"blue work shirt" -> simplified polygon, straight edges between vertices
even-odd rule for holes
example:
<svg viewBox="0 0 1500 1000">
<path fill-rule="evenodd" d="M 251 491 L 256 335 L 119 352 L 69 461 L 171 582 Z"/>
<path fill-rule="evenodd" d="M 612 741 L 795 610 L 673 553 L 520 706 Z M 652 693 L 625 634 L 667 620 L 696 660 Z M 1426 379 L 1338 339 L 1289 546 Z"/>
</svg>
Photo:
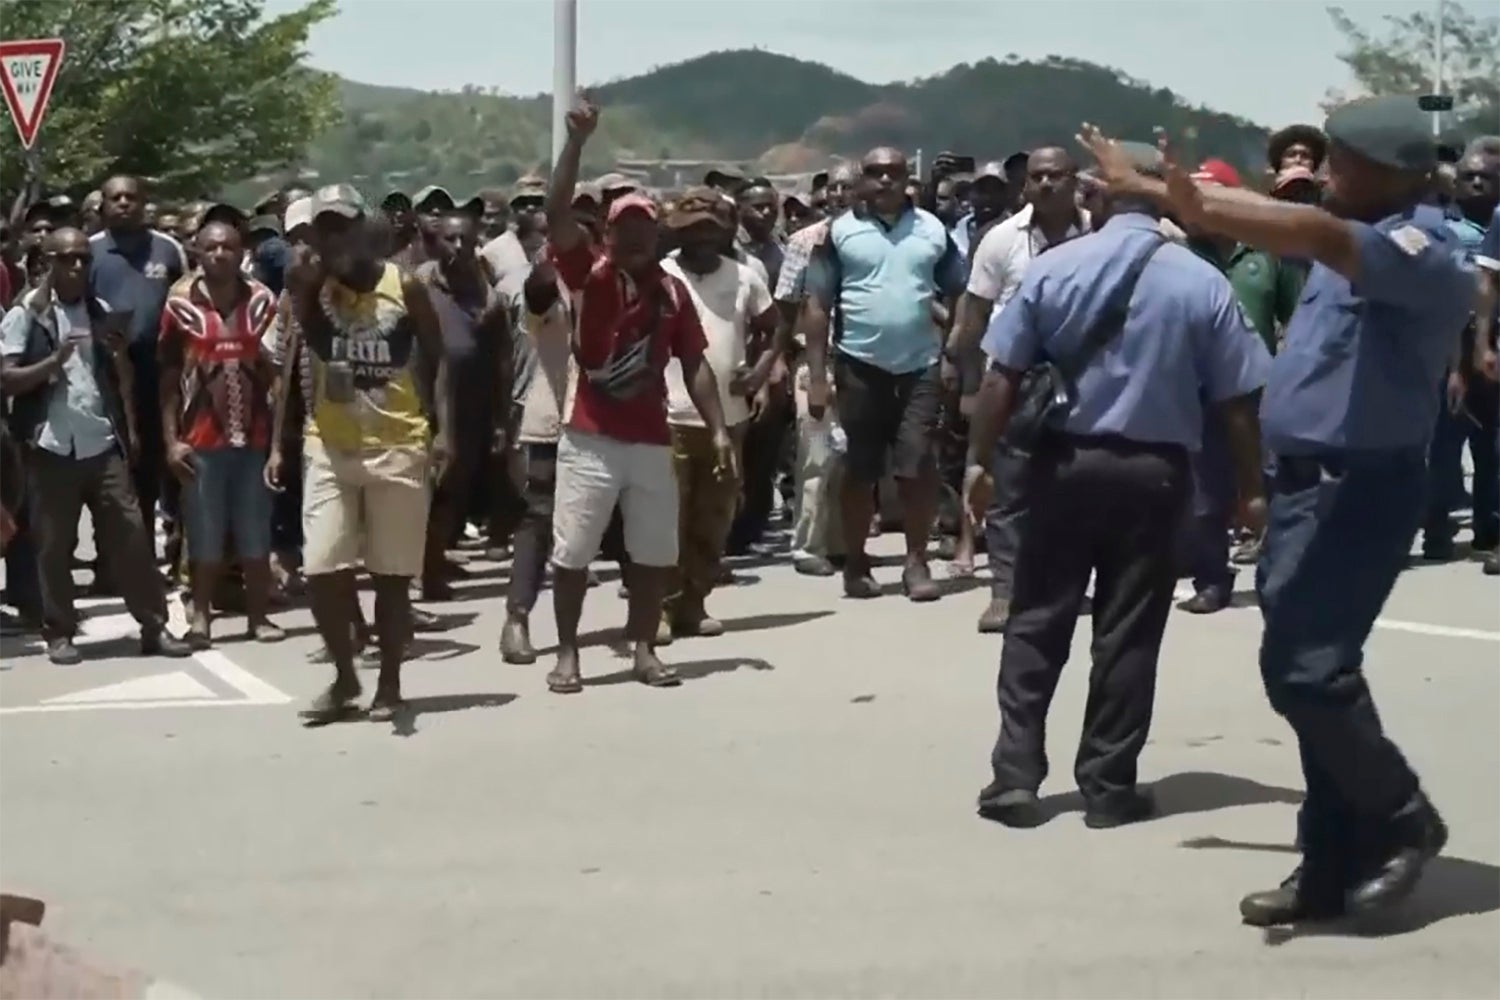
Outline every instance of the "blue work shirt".
<svg viewBox="0 0 1500 1000">
<path fill-rule="evenodd" d="M 132 313 L 127 332 L 130 359 L 138 371 L 154 372 L 156 344 L 161 316 L 170 288 L 186 271 L 186 259 L 182 247 L 175 239 L 154 230 L 143 230 L 132 239 L 119 240 L 107 229 L 90 237 L 91 263 L 89 279 L 91 293 L 108 304 L 111 311 Z"/>
<path fill-rule="evenodd" d="M 1169 242 L 1144 266 L 1130 303 L 1123 330 L 1097 352 L 1077 380 L 1074 404 L 1063 429 L 1081 435 L 1115 435 L 1143 444 L 1174 444 L 1198 451 L 1204 422 L 1203 398 L 1215 403 L 1253 393 L 1264 386 L 1271 361 L 1262 339 L 1255 333 L 1223 274 L 1188 248 Z M 1113 290 L 1122 283 L 1131 264 L 1159 239 L 1157 220 L 1141 213 L 1125 213 L 1111 218 L 1101 230 L 1056 245 L 1031 263 L 1015 296 L 993 315 L 981 346 L 994 364 L 1021 372 L 1048 358 L 1055 364 L 1073 357 L 1101 316 Z"/>
<path fill-rule="evenodd" d="M 808 292 L 830 304 L 837 293 L 843 328 L 835 348 L 845 355 L 897 375 L 926 369 L 938 363 L 942 337 L 932 315 L 933 298 L 955 296 L 963 289 L 962 263 L 941 221 L 925 210 L 909 207 L 891 227 L 872 214 L 846 212 L 831 223 L 828 244 L 811 262 L 806 279 Z M 835 290 L 834 254 L 841 277 Z"/>
<path fill-rule="evenodd" d="M 1358 246 L 1359 278 L 1355 284 L 1322 263 L 1314 263 L 1273 365 L 1261 406 L 1262 437 L 1270 451 L 1283 455 L 1309 455 L 1346 450 L 1375 451 L 1425 447 L 1432 432 L 1439 402 L 1437 387 L 1472 309 L 1476 288 L 1472 270 L 1463 263 L 1457 237 L 1438 208 L 1419 206 L 1375 224 L 1348 221 Z"/>
</svg>

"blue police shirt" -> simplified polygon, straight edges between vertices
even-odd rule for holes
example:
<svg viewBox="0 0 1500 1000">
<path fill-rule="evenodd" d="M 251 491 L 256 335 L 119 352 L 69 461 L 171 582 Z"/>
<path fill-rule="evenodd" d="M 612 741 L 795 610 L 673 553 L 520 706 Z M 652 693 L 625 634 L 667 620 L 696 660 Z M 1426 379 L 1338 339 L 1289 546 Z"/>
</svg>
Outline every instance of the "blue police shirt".
<svg viewBox="0 0 1500 1000">
<path fill-rule="evenodd" d="M 139 371 L 145 365 L 154 370 L 156 344 L 161 316 L 170 288 L 187 271 L 183 247 L 173 238 L 153 230 L 144 230 L 133 239 L 118 240 L 110 231 L 104 230 L 91 236 L 90 291 L 116 312 L 129 311 L 132 315 L 127 331 L 130 357 Z"/>
<path fill-rule="evenodd" d="M 1261 338 L 1256 335 L 1224 275 L 1186 247 L 1170 242 L 1160 248 L 1141 273 L 1122 330 L 1097 353 L 1077 380 L 1074 405 L 1064 425 L 1068 432 L 1090 435 L 1116 435 L 1141 443 L 1178 444 L 1197 451 L 1204 421 L 1202 399 L 1219 402 L 1252 393 L 1264 386 L 1271 359 Z M 1058 244 L 1031 262 L 1017 294 L 992 317 L 982 347 L 996 365 L 1023 371 L 1047 357 L 1055 362 L 1072 357 L 1101 316 L 1112 290 L 1121 285 L 1131 264 L 1158 239 L 1157 220 L 1143 214 L 1127 213 L 1112 217 L 1100 231 Z"/>
<path fill-rule="evenodd" d="M 1475 264 L 1488 270 L 1500 272 L 1500 205 L 1493 212 L 1489 226 L 1475 256 Z"/>
<path fill-rule="evenodd" d="M 1349 221 L 1359 249 L 1359 278 L 1355 284 L 1321 263 L 1314 263 L 1273 365 L 1261 406 L 1262 437 L 1270 451 L 1287 456 L 1346 450 L 1382 450 L 1424 447 L 1433 429 L 1439 398 L 1435 391 L 1473 306 L 1475 283 L 1472 271 L 1463 264 L 1456 237 L 1438 208 L 1419 206 L 1373 225 Z"/>
<path fill-rule="evenodd" d="M 938 363 L 942 340 L 931 312 L 935 296 L 956 296 L 963 288 L 962 264 L 940 219 L 922 209 L 908 208 L 892 227 L 873 215 L 848 211 L 831 222 L 827 252 L 815 255 L 807 274 L 807 289 L 827 303 L 838 293 L 843 329 L 836 347 L 842 353 L 897 375 L 922 370 Z M 841 286 L 835 291 L 831 255 L 837 255 Z"/>
</svg>

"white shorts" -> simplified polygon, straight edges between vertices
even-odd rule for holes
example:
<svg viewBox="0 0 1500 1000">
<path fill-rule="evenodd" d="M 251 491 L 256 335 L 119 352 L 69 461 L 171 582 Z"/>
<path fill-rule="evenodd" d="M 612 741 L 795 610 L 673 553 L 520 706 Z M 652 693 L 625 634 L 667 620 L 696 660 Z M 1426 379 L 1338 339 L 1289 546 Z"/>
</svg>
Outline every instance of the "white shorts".
<svg viewBox="0 0 1500 1000">
<path fill-rule="evenodd" d="M 320 575 L 358 568 L 361 564 L 373 575 L 412 577 L 420 573 L 424 557 L 430 492 L 427 480 L 428 461 L 425 449 L 393 448 L 383 452 L 348 454 L 329 451 L 318 437 L 307 436 L 304 446 L 304 475 L 302 520 L 304 536 L 304 574 Z"/>
<path fill-rule="evenodd" d="M 584 570 L 597 556 L 617 502 L 623 518 L 625 548 L 632 562 L 649 567 L 669 567 L 677 565 L 679 497 L 670 446 L 622 442 L 603 435 L 564 429 L 558 447 L 555 484 L 553 564 L 562 569 Z"/>
</svg>

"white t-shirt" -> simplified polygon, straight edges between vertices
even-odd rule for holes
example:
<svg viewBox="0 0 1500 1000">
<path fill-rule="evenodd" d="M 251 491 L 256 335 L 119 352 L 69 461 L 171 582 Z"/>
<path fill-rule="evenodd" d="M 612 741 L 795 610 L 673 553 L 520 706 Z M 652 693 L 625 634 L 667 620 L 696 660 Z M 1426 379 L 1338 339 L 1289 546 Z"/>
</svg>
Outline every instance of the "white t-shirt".
<svg viewBox="0 0 1500 1000">
<path fill-rule="evenodd" d="M 729 394 L 729 384 L 733 372 L 747 361 L 747 337 L 749 320 L 764 313 L 773 306 L 767 282 L 750 266 L 725 257 L 715 271 L 707 275 L 695 275 L 679 266 L 675 253 L 662 262 L 663 270 L 684 282 L 696 307 L 706 339 L 705 358 L 717 380 L 726 426 L 733 427 L 749 419 L 749 406 L 744 398 Z M 673 357 L 666 370 L 668 398 L 668 421 L 672 424 L 702 427 L 704 422 L 688 394 L 680 362 Z"/>
<path fill-rule="evenodd" d="M 1040 228 L 1032 225 L 1033 206 L 1027 205 L 1014 215 L 990 228 L 974 252 L 967 290 L 970 294 L 992 301 L 994 305 L 992 315 L 1005 305 L 1016 293 L 1031 261 L 1049 245 L 1046 237 Z M 1079 221 L 1068 230 L 1066 238 L 1070 239 L 1090 231 L 1089 213 L 1080 210 Z"/>
</svg>

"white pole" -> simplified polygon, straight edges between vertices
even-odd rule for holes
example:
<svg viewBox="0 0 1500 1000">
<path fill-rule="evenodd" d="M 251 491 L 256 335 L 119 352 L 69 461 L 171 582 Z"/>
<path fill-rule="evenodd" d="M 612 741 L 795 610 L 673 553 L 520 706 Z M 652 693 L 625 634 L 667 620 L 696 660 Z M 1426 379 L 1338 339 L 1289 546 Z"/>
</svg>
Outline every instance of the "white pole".
<svg viewBox="0 0 1500 1000">
<path fill-rule="evenodd" d="M 571 109 L 576 89 L 577 17 L 577 0 L 554 0 L 554 64 L 552 134 L 552 163 L 556 165 L 566 139 L 566 114 Z"/>
<path fill-rule="evenodd" d="M 1443 90 L 1444 64 L 1444 23 L 1445 5 L 1444 0 L 1436 0 L 1436 11 L 1434 29 L 1434 43 L 1435 55 L 1433 73 L 1433 95 L 1441 95 Z M 1441 134 L 1441 111 L 1433 111 L 1432 125 L 1434 138 L 1439 138 Z"/>
</svg>

